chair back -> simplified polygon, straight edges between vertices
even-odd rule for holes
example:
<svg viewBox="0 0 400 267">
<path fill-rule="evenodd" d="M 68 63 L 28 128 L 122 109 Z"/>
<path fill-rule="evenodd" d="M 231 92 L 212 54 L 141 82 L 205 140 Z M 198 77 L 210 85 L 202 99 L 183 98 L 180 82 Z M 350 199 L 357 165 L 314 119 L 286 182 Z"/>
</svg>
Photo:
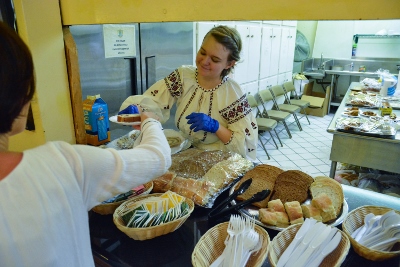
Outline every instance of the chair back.
<svg viewBox="0 0 400 267">
<path fill-rule="evenodd" d="M 268 102 L 274 99 L 269 89 L 262 89 L 264 90 L 260 90 L 258 94 L 259 98 L 260 98 L 261 102 Z"/>
<path fill-rule="evenodd" d="M 283 86 L 286 92 L 295 92 L 295 88 L 294 84 L 290 81 L 286 82 L 283 84 Z"/>
<path fill-rule="evenodd" d="M 285 92 L 282 86 L 283 85 L 274 85 L 276 86 L 272 86 L 271 89 L 272 92 L 275 97 L 277 98 L 277 97 L 285 95 Z"/>
<path fill-rule="evenodd" d="M 247 100 L 251 108 L 255 108 L 258 107 L 258 104 L 254 96 L 250 94 L 247 94 Z"/>
</svg>

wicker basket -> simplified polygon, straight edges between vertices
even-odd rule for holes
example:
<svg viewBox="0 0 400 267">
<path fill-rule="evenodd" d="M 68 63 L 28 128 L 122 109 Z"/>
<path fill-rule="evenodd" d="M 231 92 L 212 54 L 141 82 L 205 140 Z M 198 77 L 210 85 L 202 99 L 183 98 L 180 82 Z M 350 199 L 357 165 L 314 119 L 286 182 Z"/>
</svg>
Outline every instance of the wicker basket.
<svg viewBox="0 0 400 267">
<path fill-rule="evenodd" d="M 384 214 L 392 209 L 384 207 L 372 206 L 362 206 L 353 210 L 348 214 L 343 223 L 342 226 L 343 231 L 347 234 L 354 249 L 357 254 L 369 260 L 376 261 L 381 261 L 389 259 L 400 255 L 399 247 L 395 247 L 398 249 L 389 252 L 371 249 L 362 245 L 350 236 L 355 230 L 364 225 L 364 218 L 367 214 L 372 213 L 375 215 L 380 215 Z M 400 214 L 400 211 L 395 210 L 396 213 Z"/>
<path fill-rule="evenodd" d="M 127 201 L 126 199 L 121 201 L 111 203 L 101 204 L 94 207 L 91 209 L 95 212 L 102 215 L 106 215 L 113 214 L 117 207 L 118 208 L 123 202 Z M 147 195 L 152 191 L 153 187 L 153 182 L 151 181 L 143 185 L 145 188 L 143 193 L 140 194 L 140 196 Z"/>
<path fill-rule="evenodd" d="M 270 249 L 269 250 L 268 258 L 271 266 L 276 267 L 280 257 L 292 241 L 302 224 L 296 224 L 291 226 L 290 226 L 276 235 L 274 239 L 272 240 Z M 339 230 L 338 230 L 342 235 L 341 240 L 336 249 L 331 253 L 321 262 L 320 267 L 329 267 L 340 266 L 346 257 L 349 251 L 350 247 L 350 242 L 345 233 Z"/>
<path fill-rule="evenodd" d="M 140 202 L 140 201 L 150 197 L 157 197 L 162 195 L 162 193 L 156 193 L 154 194 L 144 195 L 146 196 L 141 195 L 132 198 L 126 201 L 118 207 L 115 211 L 113 215 L 113 220 L 118 229 L 123 232 L 131 238 L 137 240 L 145 240 L 154 238 L 163 235 L 167 234 L 176 230 L 183 224 L 193 211 L 194 207 L 194 202 L 186 197 L 185 201 L 189 206 L 189 212 L 184 216 L 176 220 L 156 226 L 141 228 L 136 228 L 126 227 L 124 222 L 120 214 L 124 213 L 125 211 L 134 209 L 138 206 L 136 202 Z"/>
<path fill-rule="evenodd" d="M 227 229 L 229 222 L 225 222 L 217 225 L 208 230 L 200 239 L 196 245 L 192 254 L 192 263 L 194 267 L 207 267 L 213 262 L 221 255 L 225 248 L 225 244 L 224 242 L 227 236 Z M 250 257 L 246 265 L 248 267 L 262 266 L 267 256 L 270 242 L 270 238 L 266 230 L 259 226 L 255 224 L 254 228 L 256 232 L 263 237 L 263 242 L 262 247 L 257 253 L 253 253 Z"/>
</svg>

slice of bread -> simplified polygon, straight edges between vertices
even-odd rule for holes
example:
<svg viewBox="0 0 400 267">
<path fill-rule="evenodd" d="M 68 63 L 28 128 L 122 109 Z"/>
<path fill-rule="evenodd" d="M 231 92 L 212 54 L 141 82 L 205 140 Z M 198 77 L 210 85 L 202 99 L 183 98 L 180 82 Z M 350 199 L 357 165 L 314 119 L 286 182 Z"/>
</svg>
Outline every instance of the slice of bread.
<svg viewBox="0 0 400 267">
<path fill-rule="evenodd" d="M 271 198 L 273 200 L 280 199 L 284 203 L 294 201 L 299 201 L 297 202 L 302 203 L 309 198 L 309 187 L 313 181 L 314 181 L 312 177 L 305 173 L 297 170 L 291 170 L 280 173 L 277 177 Z"/>
<path fill-rule="evenodd" d="M 241 195 L 237 196 L 237 200 L 241 200 L 242 201 L 246 200 L 250 198 L 255 194 L 266 189 L 273 190 L 275 183 L 275 181 L 279 174 L 283 172 L 283 170 L 277 167 L 270 165 L 264 164 L 260 164 L 262 165 L 258 165 L 251 170 L 246 173 L 240 181 L 236 184 L 235 189 L 236 189 L 245 181 L 252 178 L 252 182 L 249 188 Z M 253 203 L 253 205 L 258 207 L 263 208 L 267 207 L 268 202 L 270 198 L 271 194 L 268 197 L 261 201 Z"/>
<path fill-rule="evenodd" d="M 292 201 L 290 202 L 286 202 L 284 205 L 286 212 L 289 218 L 290 224 L 303 223 L 304 221 L 302 209 L 299 202 L 297 201 Z"/>
<path fill-rule="evenodd" d="M 117 115 L 117 121 L 120 122 L 137 122 L 141 121 L 141 119 L 140 114 L 121 114 Z"/>
<path fill-rule="evenodd" d="M 335 210 L 337 216 L 341 215 L 341 210 L 343 205 L 344 199 L 344 195 L 342 187 L 340 183 L 333 179 L 329 177 L 323 176 L 322 176 L 315 177 L 315 181 L 311 184 L 310 188 L 310 192 L 313 199 L 319 195 L 319 194 L 324 193 L 329 197 Z"/>
</svg>

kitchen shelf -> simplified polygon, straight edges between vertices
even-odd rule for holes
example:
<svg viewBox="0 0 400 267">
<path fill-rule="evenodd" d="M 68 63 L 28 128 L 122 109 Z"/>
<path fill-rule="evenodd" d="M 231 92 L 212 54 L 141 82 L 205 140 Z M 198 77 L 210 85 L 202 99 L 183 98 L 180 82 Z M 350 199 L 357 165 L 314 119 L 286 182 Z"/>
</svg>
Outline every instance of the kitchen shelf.
<svg viewBox="0 0 400 267">
<path fill-rule="evenodd" d="M 366 34 L 357 34 L 353 36 L 355 37 L 353 38 L 400 38 L 400 35 L 382 35 Z"/>
</svg>

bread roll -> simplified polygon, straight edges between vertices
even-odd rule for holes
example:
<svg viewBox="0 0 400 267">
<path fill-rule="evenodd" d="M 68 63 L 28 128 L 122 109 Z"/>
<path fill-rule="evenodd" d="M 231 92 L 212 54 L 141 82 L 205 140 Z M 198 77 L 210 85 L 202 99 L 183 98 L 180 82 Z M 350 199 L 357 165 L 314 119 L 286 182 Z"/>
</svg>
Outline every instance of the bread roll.
<svg viewBox="0 0 400 267">
<path fill-rule="evenodd" d="M 289 218 L 290 224 L 293 224 L 305 222 L 304 221 L 302 209 L 299 202 L 297 201 L 292 201 L 290 202 L 286 202 L 284 205 L 286 212 Z"/>
<path fill-rule="evenodd" d="M 275 211 L 281 212 L 285 212 L 285 209 L 283 204 L 281 200 L 279 199 L 275 199 L 277 200 L 272 200 L 268 202 L 268 208 L 269 208 Z"/>
<path fill-rule="evenodd" d="M 320 193 L 320 194 L 313 198 L 312 201 L 312 205 L 320 210 L 320 213 L 322 218 L 322 222 L 327 222 L 336 218 L 337 214 L 330 198 L 327 194 L 323 193 Z"/>
<path fill-rule="evenodd" d="M 271 209 L 267 208 L 263 208 L 259 209 L 259 219 L 262 223 L 275 226 L 277 224 L 278 218 L 276 212 Z"/>
<path fill-rule="evenodd" d="M 321 214 L 319 209 L 311 204 L 304 204 L 302 205 L 301 206 L 302 210 L 304 219 L 305 218 L 313 218 L 318 221 L 322 221 L 322 219 Z"/>
</svg>

